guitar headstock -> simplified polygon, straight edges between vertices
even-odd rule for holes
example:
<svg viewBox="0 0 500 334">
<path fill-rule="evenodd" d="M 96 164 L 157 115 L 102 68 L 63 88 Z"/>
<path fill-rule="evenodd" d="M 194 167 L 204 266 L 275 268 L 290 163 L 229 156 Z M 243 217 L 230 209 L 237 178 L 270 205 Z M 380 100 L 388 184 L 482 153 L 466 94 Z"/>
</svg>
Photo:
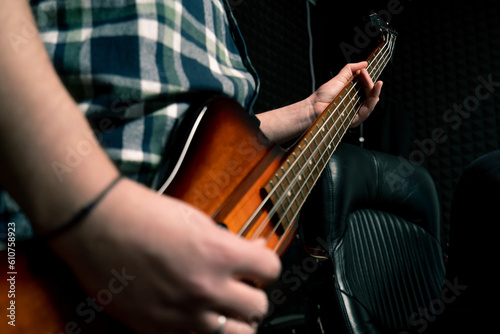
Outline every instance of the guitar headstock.
<svg viewBox="0 0 500 334">
<path fill-rule="evenodd" d="M 370 21 L 372 26 L 380 30 L 382 40 L 389 46 L 390 58 L 391 62 L 393 56 L 396 38 L 397 36 L 397 32 L 389 26 L 389 23 L 384 21 L 378 17 L 376 13 L 372 13 L 370 16 Z"/>
<path fill-rule="evenodd" d="M 380 18 L 378 17 L 376 13 L 372 13 L 371 15 L 370 13 L 370 19 L 371 25 L 377 29 L 379 29 L 382 35 L 382 39 L 383 38 L 385 42 L 387 38 L 393 36 L 397 36 L 397 32 L 389 26 L 389 23 L 384 21 Z"/>
</svg>

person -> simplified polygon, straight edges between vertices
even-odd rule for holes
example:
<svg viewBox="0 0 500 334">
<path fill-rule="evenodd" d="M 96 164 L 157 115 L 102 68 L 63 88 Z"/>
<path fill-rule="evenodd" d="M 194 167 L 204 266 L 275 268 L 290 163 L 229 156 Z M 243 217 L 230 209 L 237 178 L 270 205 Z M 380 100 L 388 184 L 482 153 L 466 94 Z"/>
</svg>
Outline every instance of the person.
<svg viewBox="0 0 500 334">
<path fill-rule="evenodd" d="M 1 206 L 3 223 L 27 221 L 31 229 L 26 236 L 51 234 L 67 222 L 80 221 L 46 241 L 52 250 L 66 262 L 87 292 L 95 293 L 108 282 L 110 270 L 122 270 L 135 280 L 106 306 L 106 311 L 135 331 L 141 333 L 254 333 L 256 323 L 266 314 L 268 304 L 265 292 L 245 282 L 255 282 L 260 286 L 277 278 L 280 271 L 280 259 L 267 248 L 262 240 L 247 241 L 217 227 L 211 219 L 193 207 L 174 198 L 158 195 L 151 187 L 162 151 L 176 122 L 189 106 L 189 93 L 204 90 L 214 90 L 234 98 L 248 109 L 255 97 L 258 84 L 231 17 L 221 0 L 107 1 L 67 1 L 48 0 L 32 1 L 5 0 L 0 3 L 0 98 L 0 184 L 3 190 Z M 366 70 L 366 62 L 346 65 L 339 74 L 305 99 L 289 106 L 257 114 L 262 132 L 272 141 L 280 143 L 302 134 L 356 72 L 365 89 L 366 99 L 352 126 L 358 125 L 370 114 L 378 100 L 382 82 L 373 83 Z"/>
</svg>

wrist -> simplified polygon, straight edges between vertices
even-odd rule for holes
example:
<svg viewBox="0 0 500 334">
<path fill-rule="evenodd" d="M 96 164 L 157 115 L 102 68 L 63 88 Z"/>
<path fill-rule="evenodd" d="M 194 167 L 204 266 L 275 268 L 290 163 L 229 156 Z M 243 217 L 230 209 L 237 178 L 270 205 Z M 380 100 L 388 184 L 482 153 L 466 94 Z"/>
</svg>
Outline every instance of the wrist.
<svg viewBox="0 0 500 334">
<path fill-rule="evenodd" d="M 326 99 L 322 99 L 319 92 L 317 91 L 316 91 L 310 95 L 306 100 L 308 100 L 309 106 L 309 113 L 311 120 L 311 124 L 321 115 L 328 106 L 331 101 L 329 98 L 324 101 Z"/>
<path fill-rule="evenodd" d="M 272 141 L 281 144 L 302 135 L 316 119 L 313 107 L 313 99 L 310 95 L 308 98 L 287 106 L 257 115 L 261 123 L 261 129 L 266 136 Z"/>
<path fill-rule="evenodd" d="M 123 177 L 119 175 L 90 202 L 84 206 L 79 210 L 69 219 L 59 225 L 54 227 L 50 230 L 40 235 L 40 239 L 47 240 L 54 239 L 75 227 L 85 219 L 100 203 L 103 199 L 114 187 Z"/>
<path fill-rule="evenodd" d="M 116 224 L 123 224 L 119 227 L 126 229 L 123 225 L 124 217 L 120 219 L 114 219 L 120 215 L 118 208 L 129 205 L 126 198 L 132 193 L 137 193 L 137 187 L 143 187 L 130 179 L 116 177 L 97 196 L 104 195 L 96 204 L 93 209 L 71 228 L 49 239 L 45 240 L 54 251 L 57 254 L 70 265 L 76 264 L 81 261 L 75 261 L 93 252 L 97 244 L 109 245 L 109 236 L 117 237 L 119 230 L 115 228 Z"/>
<path fill-rule="evenodd" d="M 318 110 L 318 102 L 317 93 L 315 92 L 310 95 L 310 96 L 303 100 L 304 102 L 304 109 L 307 116 L 309 120 L 309 124 L 308 127 L 315 121 L 320 114 L 321 114 L 322 110 Z"/>
</svg>

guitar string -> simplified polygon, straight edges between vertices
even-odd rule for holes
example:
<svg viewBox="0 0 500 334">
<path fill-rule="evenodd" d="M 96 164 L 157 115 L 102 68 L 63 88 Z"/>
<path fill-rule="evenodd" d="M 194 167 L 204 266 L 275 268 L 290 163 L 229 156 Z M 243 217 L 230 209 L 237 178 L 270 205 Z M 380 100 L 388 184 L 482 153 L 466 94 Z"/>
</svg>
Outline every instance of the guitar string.
<svg viewBox="0 0 500 334">
<path fill-rule="evenodd" d="M 269 242 L 270 238 L 276 231 L 279 226 L 283 226 L 282 221 L 287 215 L 292 206 L 296 201 L 298 194 L 297 194 L 284 211 L 287 213 L 280 219 L 274 228 L 270 237 L 268 237 L 267 242 Z M 293 224 L 292 224 L 296 217 L 299 212 L 299 210 L 297 210 L 290 221 L 290 223 L 286 229 L 285 229 L 283 234 L 278 240 L 278 242 L 276 248 L 278 247 L 282 240 L 287 234 L 288 230 L 292 227 Z M 378 74 L 374 75 L 375 81 L 379 76 L 383 69 L 386 65 L 390 59 L 390 57 L 388 58 L 382 58 L 381 61 L 385 61 L 384 65 L 383 66 L 378 68 L 379 72 Z M 391 54 L 393 49 L 392 48 L 394 44 L 394 39 L 384 45 L 388 45 L 388 48 L 386 53 L 390 53 Z M 314 174 L 308 174 L 310 175 L 306 177 L 306 184 L 310 178 L 315 176 L 312 175 Z M 299 193 L 301 193 L 304 186 L 304 184 L 299 188 Z M 272 217 L 276 212 L 271 213 L 270 211 L 268 215 L 268 216 Z M 281 196 L 278 201 L 284 200 L 282 199 L 287 197 L 286 196 Z M 322 152 L 322 156 L 319 158 L 322 159 L 326 152 Z M 256 233 L 253 235 L 257 235 L 257 237 L 260 237 L 260 233 Z M 294 178 L 293 182 L 297 183 L 298 181 Z M 358 94 L 358 98 L 356 102 L 360 101 L 359 95 Z M 313 181 L 313 185 L 311 186 L 314 186 L 316 180 L 318 179 L 314 180 Z M 357 107 L 358 111 L 359 109 L 362 105 L 362 104 Z M 335 152 L 335 147 L 331 152 L 333 154 L 334 150 Z M 352 117 L 357 114 L 357 110 L 356 112 Z M 315 150 L 319 149 L 319 145 Z M 290 190 L 286 191 L 284 192 L 286 193 Z M 329 146 L 332 143 L 330 142 Z M 345 119 L 344 122 L 345 124 Z"/>
<path fill-rule="evenodd" d="M 246 231 L 257 216 L 261 211 L 265 205 L 269 200 L 280 184 L 279 182 L 269 193 L 263 200 L 261 204 L 256 210 L 246 223 L 240 230 L 238 234 L 240 236 Z M 387 46 L 387 43 L 385 43 L 383 47 L 379 49 L 382 50 Z M 348 93 L 354 89 L 352 87 L 351 89 Z M 329 118 L 330 118 L 334 115 L 330 115 Z"/>
<path fill-rule="evenodd" d="M 389 41 L 382 46 L 379 53 L 375 55 L 367 67 L 368 70 L 375 65 L 376 69 L 372 77 L 376 80 L 387 63 L 389 58 L 384 58 L 387 53 L 391 53 L 392 46 L 394 41 L 393 41 L 391 36 L 389 36 Z M 279 226 L 283 226 L 283 220 L 286 219 L 291 209 L 293 213 L 293 206 L 297 201 L 298 196 L 302 193 L 304 185 L 308 185 L 309 179 L 314 178 L 314 174 L 310 174 L 299 189 L 299 191 L 291 201 L 287 208 L 283 210 L 285 213 L 273 230 L 273 235 Z M 293 180 L 278 199 L 278 200 L 273 209 L 269 212 L 268 216 L 271 217 L 277 213 L 275 208 L 276 208 L 279 201 L 279 204 L 289 197 L 290 190 L 299 180 L 295 178 Z M 354 117 L 362 106 L 361 99 L 358 94 L 355 94 L 354 98 L 356 99 L 353 106 L 353 98 L 349 98 L 348 106 L 350 105 L 355 112 L 352 117 Z M 314 156 L 320 148 L 321 145 L 330 147 L 332 143 L 338 135 L 336 133 L 332 136 L 330 127 L 327 135 L 332 139 L 327 146 L 325 143 L 325 137 L 322 138 L 319 145 L 317 146 L 312 154 L 312 158 L 314 161 Z M 328 122 L 333 117 L 335 112 L 340 108 L 337 106 L 324 122 L 320 129 L 318 126 L 318 132 L 313 137 L 312 143 L 316 143 L 315 137 L 323 131 Z M 357 88 L 353 84 L 343 99 L 341 104 L 345 106 L 345 99 L 349 97 L 351 92 Z M 284 235 L 286 235 L 286 231 L 290 228 L 297 215 L 299 210 L 293 215 L 293 216 L 286 229 Z M 254 238 L 259 237 L 264 227 L 262 224 L 254 235 Z M 290 164 L 289 168 L 279 181 L 281 182 L 293 166 L 293 164 Z M 323 161 L 324 157 L 328 152 L 322 152 L 319 159 Z M 299 159 L 305 150 L 303 150 L 296 158 L 294 163 L 299 161 Z M 310 169 L 307 164 L 301 167 L 300 174 L 302 175 L 303 171 L 306 167 Z M 270 192 L 270 194 L 276 192 L 278 185 L 276 185 Z M 348 117 L 347 117 L 342 120 L 342 127 L 344 127 Z M 331 151 L 333 153 L 339 143 L 335 143 L 335 148 Z M 381 62 L 385 61 L 385 64 L 381 67 L 379 66 Z M 318 169 L 319 175 L 321 172 L 317 166 L 312 167 Z M 334 122 L 334 126 L 338 122 L 337 118 Z M 314 185 L 317 180 L 313 180 L 313 187 Z M 303 195 L 302 201 L 306 201 Z M 359 92 L 358 89 L 355 93 Z M 281 242 L 281 239 L 277 242 Z M 350 122 L 352 122 L 351 118 Z"/>
<path fill-rule="evenodd" d="M 299 189 L 299 193 L 295 195 L 295 196 L 288 206 L 288 207 L 283 211 L 287 213 L 283 215 L 283 216 L 278 222 L 272 232 L 271 236 L 274 234 L 279 226 L 283 226 L 283 225 L 282 221 L 286 218 L 287 219 L 288 212 L 292 211 L 293 212 L 292 208 L 293 204 L 297 202 L 297 198 L 300 193 L 301 195 L 304 185 L 308 182 L 310 178 L 313 178 L 313 187 L 317 180 L 318 179 L 314 180 L 314 175 L 310 173 L 306 178 L 305 182 Z M 378 66 L 380 61 L 384 62 L 384 65 L 380 67 L 376 67 L 379 72 L 379 73 L 374 72 L 373 78 L 377 79 L 388 62 L 390 58 L 391 57 L 387 58 L 386 59 L 385 54 L 389 53 L 390 55 L 392 52 L 393 41 L 392 40 L 383 46 L 388 45 L 388 46 L 387 50 L 382 53 L 382 59 L 378 59 L 376 65 Z M 293 221 L 295 220 L 299 210 L 297 210 L 293 215 L 292 219 L 289 221 L 289 225 L 288 226 L 284 231 L 283 235 L 278 241 L 278 246 L 281 241 L 292 226 Z M 293 183 L 298 183 L 298 179 L 294 179 L 287 189 L 285 190 L 284 194 L 289 192 L 290 190 L 288 189 L 293 188 L 292 182 Z M 353 118 L 357 113 L 362 105 L 362 103 L 352 109 L 357 111 L 352 116 Z M 328 153 L 329 152 L 322 152 L 320 157 L 319 159 L 323 161 L 324 157 L 324 155 Z M 319 146 L 323 143 L 325 138 L 323 136 L 322 142 L 316 147 L 315 151 L 319 150 Z M 280 202 L 286 198 L 288 197 L 286 196 L 281 196 L 278 201 Z M 358 94 L 355 103 L 359 103 L 361 100 L 359 96 Z M 272 217 L 272 216 L 277 213 L 275 211 L 272 213 L 272 215 L 270 211 L 268 216 Z M 332 155 L 335 150 L 338 144 L 337 142 L 334 149 L 331 151 Z M 328 145 L 330 147 L 333 140 L 333 137 L 332 140 Z M 321 172 L 318 168 L 318 174 L 319 176 Z M 348 118 L 344 119 L 343 124 L 347 120 L 347 119 Z M 303 197 L 303 201 L 305 200 L 304 196 L 301 197 Z M 254 234 L 259 236 L 259 233 Z M 271 238 L 268 238 L 268 243 L 270 239 Z M 317 152 L 313 152 L 313 156 L 315 153 Z M 352 88 L 350 92 L 353 90 Z M 381 50 L 383 49 L 382 47 Z M 351 121 L 352 123 L 352 118 Z M 326 163 L 325 166 L 326 168 Z"/>
<path fill-rule="evenodd" d="M 298 195 L 301 194 L 303 189 L 300 189 L 300 191 L 290 203 L 284 212 L 286 212 L 282 219 L 279 220 L 273 231 L 273 234 L 279 226 L 283 226 L 283 224 L 282 220 L 287 218 L 289 211 L 296 202 L 295 202 L 297 198 Z M 256 233 L 254 233 L 254 236 L 261 236 L 263 228 L 265 228 L 266 227 L 268 222 L 270 222 L 270 219 L 267 220 L 260 224 Z M 369 67 L 373 64 L 378 65 L 378 64 L 380 61 L 380 56 L 379 58 L 375 57 L 378 56 L 380 53 L 376 55 L 373 58 L 377 60 L 376 62 L 372 62 L 368 64 L 370 65 Z M 275 213 L 276 215 L 276 203 L 274 207 L 271 211 L 267 217 L 272 217 Z M 268 195 L 272 195 L 272 193 L 276 191 L 276 189 L 279 185 L 279 184 L 270 192 L 270 194 Z M 289 220 L 289 224 L 285 231 L 285 233 L 288 231 L 291 226 L 290 222 Z M 349 96 L 350 92 L 352 92 L 353 88 L 351 88 L 346 97 L 342 98 L 344 99 Z M 308 186 L 309 178 L 307 176 L 305 185 Z M 313 177 L 313 186 L 316 181 L 313 175 L 310 176 Z M 287 188 L 283 194 L 287 193 L 288 194 L 290 192 Z M 279 202 L 281 203 L 283 200 L 283 198 L 279 198 L 278 201 Z M 329 133 L 330 138 L 331 136 L 333 141 L 337 136 L 335 135 L 333 138 Z M 294 216 L 293 214 L 292 223 L 295 218 L 296 214 Z M 269 198 L 269 196 L 266 200 L 265 198 L 264 204 Z M 359 95 L 357 95 L 358 99 L 357 103 L 358 101 L 359 103 Z M 325 121 L 324 124 L 325 126 L 327 123 L 327 121 Z M 278 179 L 279 183 L 281 183 L 281 180 Z M 295 185 L 290 184 L 290 186 L 292 186 L 293 187 Z M 343 123 L 345 123 L 345 119 L 344 118 Z M 283 238 L 280 238 L 279 242 L 281 242 L 281 239 Z M 385 48 L 381 48 L 382 51 Z M 352 98 L 351 101 L 348 103 L 351 104 Z M 332 115 L 328 118 L 330 118 L 334 115 Z M 310 169 L 310 167 L 306 165 L 309 169 Z M 286 176 L 287 173 L 286 172 L 284 176 Z M 323 156 L 320 158 L 323 159 Z M 303 198 L 304 201 L 304 196 L 302 196 Z M 345 108 L 345 104 L 343 104 L 344 106 Z M 303 184 L 302 187 L 300 188 L 303 188 Z M 338 120 L 334 121 L 337 122 L 337 121 Z M 299 161 L 298 158 L 297 161 Z M 296 179 L 295 182 L 297 182 Z M 251 222 L 251 221 L 252 220 L 248 221 Z M 242 232 L 244 230 L 243 228 Z M 299 157 L 300 159 L 300 154 Z M 314 156 L 313 159 L 314 161 Z"/>
<path fill-rule="evenodd" d="M 246 224 L 240 231 L 240 235 L 246 230 L 257 215 L 274 193 L 275 193 L 283 178 L 276 184 L 263 201 L 262 203 Z M 378 50 L 380 50 L 379 54 L 375 55 L 374 60 L 377 56 L 384 55 L 385 51 L 381 51 L 387 47 L 388 43 L 386 43 Z M 253 235 L 259 237 L 262 231 L 265 226 L 262 223 L 257 232 Z M 351 88 L 343 98 L 341 102 L 344 103 L 344 101 L 348 96 L 355 88 L 355 86 L 351 86 Z M 381 60 L 377 58 L 377 63 L 369 63 L 367 68 L 372 65 L 377 65 Z M 272 217 L 276 212 L 276 210 L 271 210 L 268 215 L 268 216 Z M 300 160 L 297 158 L 301 157 L 303 153 L 300 153 L 297 157 L 293 164 Z M 324 124 L 325 124 L 335 115 L 332 113 Z M 284 178 L 290 169 L 283 175 Z M 335 112 L 339 107 L 336 107 L 333 111 Z M 277 224 L 275 230 L 281 225 Z M 333 122 L 335 123 L 338 121 L 336 120 Z M 300 169 L 303 170 L 305 166 Z M 276 203 L 274 207 L 276 207 Z"/>
<path fill-rule="evenodd" d="M 309 174 L 301 187 L 300 187 L 298 192 L 295 196 L 290 202 L 287 208 L 283 211 L 284 213 L 275 226 L 266 241 L 269 243 L 270 239 L 275 233 L 277 229 L 281 226 L 283 227 L 284 219 L 288 220 L 288 225 L 284 230 L 282 235 L 278 239 L 274 251 L 276 251 L 285 237 L 287 236 L 288 232 L 294 225 L 293 223 L 297 217 L 300 211 L 300 207 L 305 201 L 306 197 L 302 193 L 305 184 L 306 186 L 312 177 L 313 181 L 312 187 L 314 186 L 318 178 L 315 178 L 313 174 Z M 293 207 L 298 201 L 298 196 L 302 194 L 302 201 L 294 213 Z M 266 224 L 271 221 L 273 215 L 277 213 L 275 209 L 271 215 L 271 211 L 267 217 L 272 217 L 266 221 Z M 255 238 L 261 236 L 262 232 L 262 224 L 259 228 L 260 232 L 255 234 Z M 329 154 L 324 151 L 319 159 L 323 161 L 325 154 Z M 354 115 L 358 112 L 362 105 L 362 103 L 355 108 L 356 112 Z M 294 188 L 292 184 L 287 188 L 284 193 L 288 193 L 290 188 Z M 316 167 L 318 170 L 318 177 L 325 166 L 320 170 Z M 279 199 L 280 203 L 287 196 L 283 196 Z M 289 212 L 292 212 L 292 216 L 290 220 L 288 217 Z M 335 148 L 331 151 L 332 155 L 335 150 L 338 143 L 336 143 Z M 355 103 L 360 103 L 359 95 Z M 295 178 L 292 183 L 297 183 L 298 182 Z M 334 140 L 332 136 L 332 140 L 328 146 L 330 146 L 332 141 Z"/>
</svg>

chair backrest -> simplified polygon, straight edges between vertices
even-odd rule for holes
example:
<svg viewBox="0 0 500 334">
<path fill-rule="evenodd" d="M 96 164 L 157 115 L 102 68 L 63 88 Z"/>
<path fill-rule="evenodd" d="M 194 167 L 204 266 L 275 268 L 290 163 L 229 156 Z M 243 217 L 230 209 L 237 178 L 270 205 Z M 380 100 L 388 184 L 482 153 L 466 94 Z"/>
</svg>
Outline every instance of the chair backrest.
<svg viewBox="0 0 500 334">
<path fill-rule="evenodd" d="M 411 164 L 402 158 L 362 149 L 351 145 L 340 145 L 306 208 L 302 225 L 302 235 L 308 245 L 316 245 L 319 237 L 327 237 L 321 244 L 329 246 L 327 250 L 333 265 L 334 288 L 337 301 L 349 333 L 401 333 L 405 331 L 422 331 L 430 326 L 438 310 L 441 290 L 445 282 L 445 269 L 439 237 L 440 225 L 439 202 L 433 181 L 425 169 Z"/>
</svg>

